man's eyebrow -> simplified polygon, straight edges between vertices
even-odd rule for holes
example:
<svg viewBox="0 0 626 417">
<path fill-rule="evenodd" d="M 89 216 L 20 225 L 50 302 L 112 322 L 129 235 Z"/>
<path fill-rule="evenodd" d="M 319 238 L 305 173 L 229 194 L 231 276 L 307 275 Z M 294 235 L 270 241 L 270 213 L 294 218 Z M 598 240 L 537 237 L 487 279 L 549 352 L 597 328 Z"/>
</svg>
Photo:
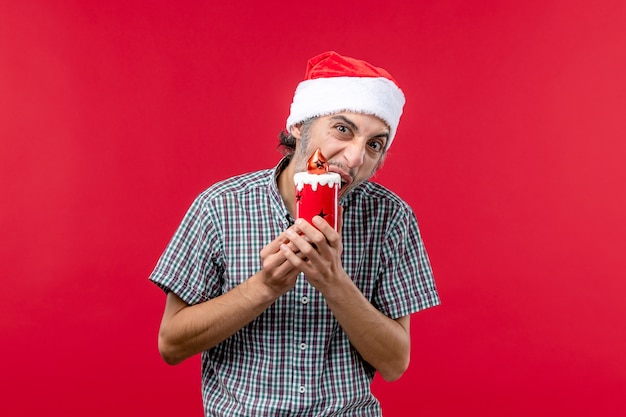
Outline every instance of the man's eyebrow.
<svg viewBox="0 0 626 417">
<path fill-rule="evenodd" d="M 331 120 L 340 120 L 344 122 L 350 126 L 354 131 L 358 132 L 359 130 L 358 126 L 356 124 L 346 117 L 342 115 L 336 115 L 331 117 Z"/>
</svg>

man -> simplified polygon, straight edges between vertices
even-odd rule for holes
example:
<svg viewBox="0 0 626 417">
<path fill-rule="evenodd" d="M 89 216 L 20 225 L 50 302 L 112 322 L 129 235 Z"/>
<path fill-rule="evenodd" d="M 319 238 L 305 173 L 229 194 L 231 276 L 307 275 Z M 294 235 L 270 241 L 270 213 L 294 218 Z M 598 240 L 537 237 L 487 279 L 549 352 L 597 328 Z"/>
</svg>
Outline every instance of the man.
<svg viewBox="0 0 626 417">
<path fill-rule="evenodd" d="M 328 52 L 309 60 L 305 79 L 296 90 L 282 141 L 287 154 L 276 168 L 238 176 L 213 185 L 195 200 L 150 278 L 168 293 L 159 335 L 159 349 L 166 362 L 174 364 L 202 352 L 202 390 L 206 416 L 236 416 L 331 415 L 380 416 L 380 405 L 369 389 L 376 370 L 385 380 L 394 381 L 407 369 L 410 357 L 410 314 L 440 303 L 412 208 L 384 187 L 368 181 L 382 162 L 394 138 L 405 99 L 399 87 L 388 72 L 362 61 Z M 294 173 L 306 170 L 307 159 L 318 147 L 329 161 L 329 169 L 342 177 L 340 223 L 337 231 L 317 215 L 310 223 L 301 219 L 294 220 L 295 203 Z"/>
</svg>

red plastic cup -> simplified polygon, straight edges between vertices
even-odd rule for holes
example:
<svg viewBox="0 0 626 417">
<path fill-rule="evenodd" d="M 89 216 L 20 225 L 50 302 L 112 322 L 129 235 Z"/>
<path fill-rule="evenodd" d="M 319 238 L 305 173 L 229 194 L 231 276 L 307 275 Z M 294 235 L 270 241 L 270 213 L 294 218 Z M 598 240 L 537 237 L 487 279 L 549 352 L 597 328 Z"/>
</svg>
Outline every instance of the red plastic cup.
<svg viewBox="0 0 626 417">
<path fill-rule="evenodd" d="M 307 172 L 299 172 L 294 175 L 294 179 L 296 191 L 296 218 L 301 218 L 306 220 L 311 223 L 314 216 L 318 215 L 328 222 L 337 231 L 338 196 L 341 185 L 341 178 L 339 174 L 332 172 L 328 172 L 321 174 L 311 174 Z"/>
</svg>

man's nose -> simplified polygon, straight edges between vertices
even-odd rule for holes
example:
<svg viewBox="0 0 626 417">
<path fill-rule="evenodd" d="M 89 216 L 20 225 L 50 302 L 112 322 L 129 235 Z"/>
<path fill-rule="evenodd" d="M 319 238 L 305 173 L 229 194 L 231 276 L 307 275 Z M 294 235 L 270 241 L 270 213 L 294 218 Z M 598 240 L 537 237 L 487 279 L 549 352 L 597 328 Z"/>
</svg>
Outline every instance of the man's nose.
<svg viewBox="0 0 626 417">
<path fill-rule="evenodd" d="M 360 167 L 363 163 L 365 154 L 365 146 L 362 144 L 355 141 L 349 144 L 346 148 L 344 152 L 344 157 L 346 161 L 347 166 L 351 168 L 356 168 Z"/>
</svg>

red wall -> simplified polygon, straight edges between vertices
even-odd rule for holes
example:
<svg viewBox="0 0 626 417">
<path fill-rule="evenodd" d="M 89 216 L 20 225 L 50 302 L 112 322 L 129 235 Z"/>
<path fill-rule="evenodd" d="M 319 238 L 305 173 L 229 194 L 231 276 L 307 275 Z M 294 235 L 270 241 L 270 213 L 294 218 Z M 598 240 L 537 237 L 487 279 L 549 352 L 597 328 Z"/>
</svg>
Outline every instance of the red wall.
<svg viewBox="0 0 626 417">
<path fill-rule="evenodd" d="M 328 49 L 367 59 L 392 71 L 409 98 L 395 144 L 377 180 L 400 193 L 417 212 L 437 279 L 443 306 L 413 316 L 413 352 L 411 368 L 398 383 L 374 382 L 387 416 L 617 416 L 624 412 L 622 398 L 626 391 L 626 163 L 626 3 L 622 1 L 406 1 L 392 7 L 380 2 L 298 2 L 188 1 L 32 1 L 0 3 L 0 229 L 1 233 L 0 350 L 0 408 L 5 416 L 201 415 L 199 362 L 197 357 L 175 367 L 166 366 L 158 355 L 155 339 L 165 296 L 146 279 L 193 197 L 213 182 L 236 173 L 274 166 L 276 137 L 287 116 L 289 103 L 309 57 Z"/>
</svg>

